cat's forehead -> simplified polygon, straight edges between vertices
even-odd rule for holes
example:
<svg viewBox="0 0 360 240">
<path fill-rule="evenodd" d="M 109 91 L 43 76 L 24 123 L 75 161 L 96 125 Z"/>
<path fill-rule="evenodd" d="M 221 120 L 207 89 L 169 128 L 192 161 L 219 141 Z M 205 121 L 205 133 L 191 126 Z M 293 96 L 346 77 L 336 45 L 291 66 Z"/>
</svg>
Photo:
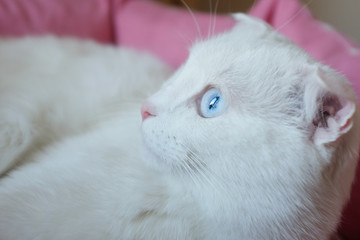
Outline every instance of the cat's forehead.
<svg viewBox="0 0 360 240">
<path fill-rule="evenodd" d="M 305 63 L 311 59 L 287 39 L 281 36 L 272 29 L 268 28 L 249 30 L 249 28 L 236 27 L 231 31 L 220 35 L 211 39 L 197 43 L 192 47 L 189 58 L 184 68 L 197 73 L 199 78 L 204 77 L 203 82 L 208 81 L 221 81 L 223 75 L 231 76 L 227 80 L 230 81 L 232 76 L 234 80 L 239 77 L 253 74 L 258 76 L 262 74 L 267 75 L 281 72 L 294 73 L 298 72 Z"/>
</svg>

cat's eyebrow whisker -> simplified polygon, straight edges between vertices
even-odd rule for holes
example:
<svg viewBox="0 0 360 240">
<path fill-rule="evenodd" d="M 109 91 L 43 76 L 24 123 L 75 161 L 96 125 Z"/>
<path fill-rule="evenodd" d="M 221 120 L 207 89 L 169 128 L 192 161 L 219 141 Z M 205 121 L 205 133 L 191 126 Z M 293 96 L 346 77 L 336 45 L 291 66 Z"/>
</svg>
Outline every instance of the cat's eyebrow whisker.
<svg viewBox="0 0 360 240">
<path fill-rule="evenodd" d="M 217 11 L 219 3 L 219 0 L 216 0 L 214 11 L 213 17 L 214 15 L 214 17 L 212 29 L 212 35 L 215 35 L 216 23 Z"/>
<path fill-rule="evenodd" d="M 252 11 L 256 5 L 257 1 L 258 0 L 253 0 L 253 1 L 250 8 L 249 7 L 249 12 L 253 12 Z"/>
<path fill-rule="evenodd" d="M 181 1 L 184 5 L 188 11 L 192 18 L 197 29 L 199 36 L 200 39 L 203 39 L 201 31 L 200 26 L 194 14 L 189 6 L 185 1 L 186 0 L 181 0 Z"/>
<path fill-rule="evenodd" d="M 177 35 L 185 42 L 190 46 L 194 45 L 194 40 L 192 39 L 188 36 L 187 36 L 180 32 L 177 32 Z"/>
<path fill-rule="evenodd" d="M 298 16 L 304 11 L 312 4 L 314 0 L 310 0 L 302 6 L 294 15 L 281 25 L 274 30 L 279 31 L 290 23 Z"/>
<path fill-rule="evenodd" d="M 209 13 L 210 15 L 209 20 L 209 24 L 208 28 L 207 37 L 209 39 L 211 35 L 212 24 L 213 20 L 212 4 L 212 0 L 208 0 L 209 6 Z"/>
</svg>

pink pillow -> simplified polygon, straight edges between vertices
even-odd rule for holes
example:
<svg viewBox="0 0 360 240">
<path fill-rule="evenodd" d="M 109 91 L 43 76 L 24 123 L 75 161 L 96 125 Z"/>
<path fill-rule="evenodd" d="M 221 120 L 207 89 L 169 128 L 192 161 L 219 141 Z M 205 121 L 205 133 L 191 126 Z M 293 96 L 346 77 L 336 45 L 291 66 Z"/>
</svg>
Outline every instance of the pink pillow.
<svg viewBox="0 0 360 240">
<path fill-rule="evenodd" d="M 235 23 L 233 19 L 226 16 L 216 16 L 216 26 L 214 30 L 208 28 L 211 21 L 209 14 L 201 13 L 194 13 L 194 19 L 189 12 L 178 8 L 171 8 L 165 5 L 161 5 L 150 1 L 138 0 L 129 0 L 124 3 L 122 8 L 115 9 L 114 20 L 116 43 L 120 45 L 127 46 L 151 52 L 155 54 L 163 60 L 175 68 L 179 67 L 186 59 L 188 55 L 188 49 L 196 40 L 208 37 L 208 32 L 217 33 L 231 28 Z"/>
<path fill-rule="evenodd" d="M 101 0 L 0 0 L 0 35 L 5 36 L 19 36 L 51 33 L 63 36 L 76 36 L 82 38 L 90 38 L 102 42 L 109 42 L 113 40 L 112 31 L 111 4 L 117 1 Z"/>
</svg>

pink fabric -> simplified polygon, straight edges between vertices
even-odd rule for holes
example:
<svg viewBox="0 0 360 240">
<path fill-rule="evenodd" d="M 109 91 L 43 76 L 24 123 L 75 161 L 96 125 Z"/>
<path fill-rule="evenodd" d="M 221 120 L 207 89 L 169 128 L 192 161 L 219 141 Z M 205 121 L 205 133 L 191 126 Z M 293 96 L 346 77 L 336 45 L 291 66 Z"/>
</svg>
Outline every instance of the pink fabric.
<svg viewBox="0 0 360 240">
<path fill-rule="evenodd" d="M 143 0 L 0 0 L 0 36 L 18 36 L 50 33 L 62 36 L 67 35 L 93 39 L 105 43 L 115 43 L 120 45 L 132 47 L 154 53 L 175 68 L 184 62 L 188 54 L 188 49 L 192 42 L 200 38 L 195 22 L 188 11 L 167 7 Z M 350 80 L 360 97 L 360 48 L 332 29 L 315 20 L 307 9 L 303 9 L 297 0 L 259 0 L 252 10 L 250 14 L 266 21 L 280 32 L 295 42 L 315 58 L 341 72 Z M 360 168 L 358 168 L 356 181 L 354 186 L 350 203 L 344 213 L 343 223 L 340 228 L 340 232 L 346 239 L 353 240 L 360 239 Z M 202 36 L 206 37 L 208 32 L 211 19 L 209 14 L 194 13 Z M 236 22 L 228 16 L 217 16 L 215 33 L 230 29 Z"/>
<path fill-rule="evenodd" d="M 0 0 L 0 35 L 5 36 L 19 36 L 50 33 L 65 36 L 77 36 L 81 38 L 90 38 L 102 42 L 108 42 L 112 41 L 112 17 L 110 13 L 111 1 L 107 0 Z"/>
<path fill-rule="evenodd" d="M 186 59 L 188 55 L 188 49 L 194 41 L 207 36 L 209 31 L 209 25 L 212 20 L 208 14 L 194 13 L 194 19 L 189 12 L 176 8 L 171 8 L 148 1 L 136 0 L 132 0 L 124 4 L 122 8 L 118 8 L 115 15 L 116 43 L 121 45 L 128 46 L 154 53 L 172 66 L 176 68 L 182 64 Z M 226 29 L 230 29 L 234 25 L 235 21 L 227 16 L 216 16 L 216 26 L 213 33 L 218 33 Z M 200 32 L 198 30 L 195 21 L 197 22 Z"/>
</svg>

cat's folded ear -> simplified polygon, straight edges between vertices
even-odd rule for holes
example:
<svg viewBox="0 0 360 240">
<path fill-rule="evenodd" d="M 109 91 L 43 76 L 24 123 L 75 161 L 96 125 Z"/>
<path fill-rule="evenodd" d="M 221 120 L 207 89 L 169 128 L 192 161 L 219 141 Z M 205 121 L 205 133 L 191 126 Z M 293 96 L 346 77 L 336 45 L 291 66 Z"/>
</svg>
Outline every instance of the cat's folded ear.
<svg viewBox="0 0 360 240">
<path fill-rule="evenodd" d="M 329 68 L 317 66 L 311 69 L 305 80 L 307 83 L 305 88 L 304 97 L 306 111 L 307 121 L 311 125 L 313 130 L 312 135 L 313 142 L 317 145 L 321 145 L 335 142 L 338 140 L 352 128 L 355 120 L 356 104 L 356 97 L 350 85 L 342 75 Z"/>
<path fill-rule="evenodd" d="M 259 19 L 242 13 L 236 13 L 232 14 L 232 16 L 237 22 L 236 27 L 239 28 L 243 29 L 247 29 L 254 33 L 262 33 L 266 31 L 269 27 L 269 25 L 262 20 Z"/>
</svg>

